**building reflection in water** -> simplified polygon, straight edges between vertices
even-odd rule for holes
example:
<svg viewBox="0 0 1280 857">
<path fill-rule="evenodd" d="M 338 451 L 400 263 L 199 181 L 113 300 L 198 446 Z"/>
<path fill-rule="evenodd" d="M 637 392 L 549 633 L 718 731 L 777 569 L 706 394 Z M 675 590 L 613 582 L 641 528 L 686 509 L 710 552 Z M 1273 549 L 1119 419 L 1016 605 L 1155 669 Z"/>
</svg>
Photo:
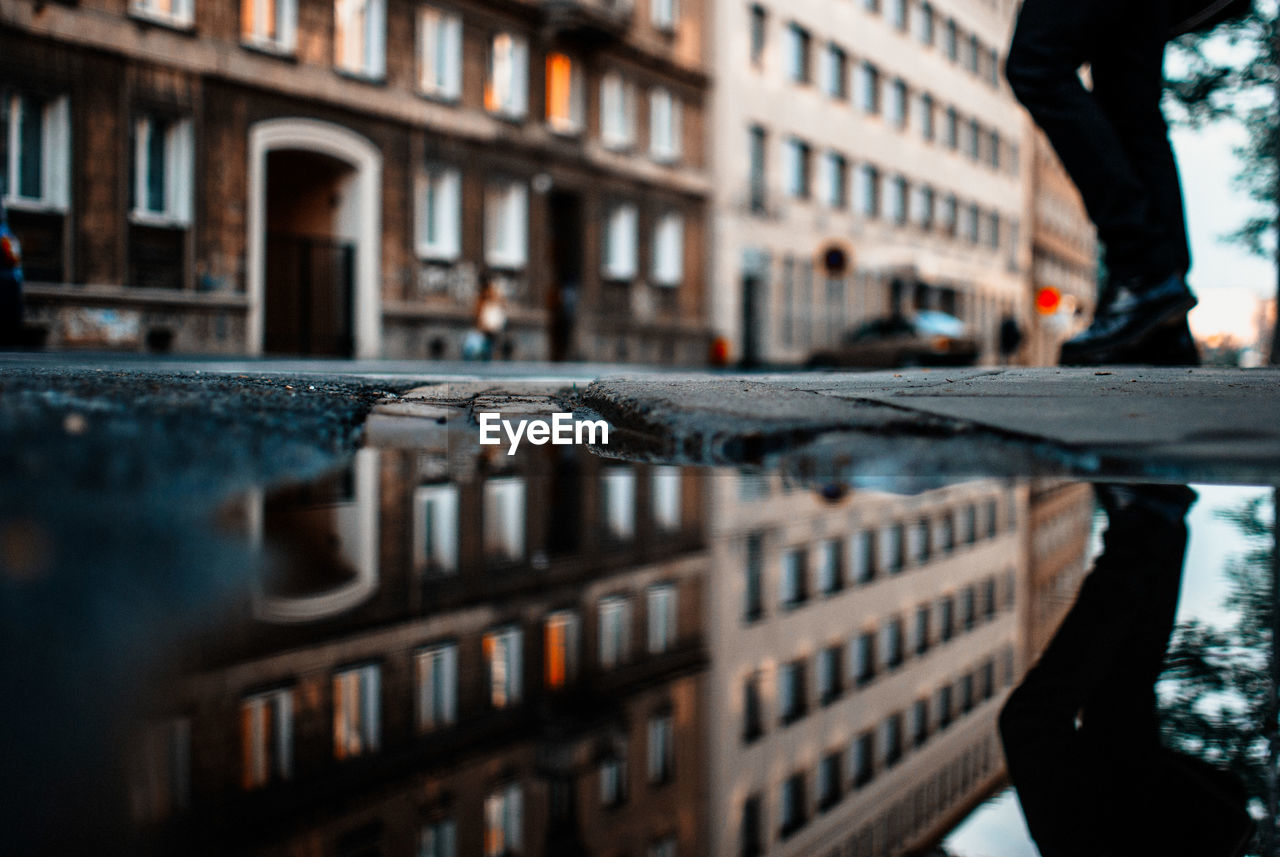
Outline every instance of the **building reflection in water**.
<svg viewBox="0 0 1280 857">
<path fill-rule="evenodd" d="M 232 515 L 272 559 L 271 571 L 220 616 L 214 632 L 183 646 L 181 676 L 163 685 L 133 743 L 129 797 L 140 829 L 164 851 L 339 855 L 644 855 L 897 855 L 934 843 L 1006 779 L 995 723 L 1003 699 L 1060 620 L 1084 567 L 1093 497 L 1079 486 L 980 480 L 905 497 L 853 490 L 833 502 L 771 476 L 620 463 L 549 445 L 509 457 L 442 445 L 435 449 L 369 448 L 329 481 L 240 503 Z M 1061 598 L 1061 608 L 1044 614 L 1045 589 Z"/>
</svg>

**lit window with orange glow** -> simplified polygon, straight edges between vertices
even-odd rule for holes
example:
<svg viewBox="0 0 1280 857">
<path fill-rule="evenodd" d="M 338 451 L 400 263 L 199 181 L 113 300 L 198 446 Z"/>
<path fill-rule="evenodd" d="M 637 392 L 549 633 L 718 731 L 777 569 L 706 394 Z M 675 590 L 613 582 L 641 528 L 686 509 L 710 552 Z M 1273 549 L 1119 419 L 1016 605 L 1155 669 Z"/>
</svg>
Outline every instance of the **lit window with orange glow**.
<svg viewBox="0 0 1280 857">
<path fill-rule="evenodd" d="M 499 710 L 518 704 L 522 697 L 522 636 L 520 628 L 506 628 L 486 634 L 483 639 L 482 648 L 487 667 L 490 705 Z"/>
<path fill-rule="evenodd" d="M 292 770 L 293 724 L 293 697 L 291 689 L 280 689 L 247 697 L 241 702 L 242 786 L 245 791 L 260 788 L 274 781 L 290 779 Z"/>
<path fill-rule="evenodd" d="M 578 658 L 580 623 L 578 616 L 573 611 L 559 611 L 548 617 L 545 626 L 545 676 L 546 686 L 553 689 L 563 687 L 575 679 L 578 671 Z"/>
<path fill-rule="evenodd" d="M 333 677 L 333 734 L 335 758 L 341 760 L 376 752 L 380 745 L 380 668 L 375 664 L 338 671 Z"/>
<path fill-rule="evenodd" d="M 578 133 L 583 127 L 583 87 L 581 66 L 564 53 L 550 52 L 546 60 L 546 118 L 551 130 L 562 133 Z"/>
</svg>

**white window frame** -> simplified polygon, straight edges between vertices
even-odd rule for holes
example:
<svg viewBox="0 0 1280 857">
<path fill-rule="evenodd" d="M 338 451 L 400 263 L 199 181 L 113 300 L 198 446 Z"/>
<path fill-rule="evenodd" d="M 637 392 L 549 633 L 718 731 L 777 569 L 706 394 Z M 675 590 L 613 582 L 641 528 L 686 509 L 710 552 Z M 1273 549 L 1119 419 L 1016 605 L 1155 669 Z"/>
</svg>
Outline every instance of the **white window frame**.
<svg viewBox="0 0 1280 857">
<path fill-rule="evenodd" d="M 386 0 L 334 0 L 334 66 L 345 73 L 378 81 L 385 75 L 386 61 Z"/>
<path fill-rule="evenodd" d="M 651 503 L 653 518 L 659 530 L 666 532 L 678 532 L 682 526 L 682 493 L 683 479 L 681 467 L 672 465 L 662 465 L 653 467 L 651 474 Z"/>
<path fill-rule="evenodd" d="M 459 258 L 461 246 L 461 172 L 457 167 L 434 164 L 428 166 L 418 178 L 416 192 L 416 251 L 419 258 L 453 262 Z M 437 234 L 430 235 L 433 225 Z"/>
<path fill-rule="evenodd" d="M 274 781 L 291 779 L 293 769 L 293 688 L 280 688 L 246 697 L 241 702 L 241 716 L 244 723 L 247 715 L 248 732 L 241 737 L 250 744 L 242 749 L 242 759 L 251 768 L 245 771 L 242 781 L 246 789 L 262 788 Z"/>
<path fill-rule="evenodd" d="M 516 477 L 495 477 L 485 481 L 483 489 L 483 544 L 486 557 L 503 561 L 519 561 L 525 557 L 526 547 L 525 519 L 526 515 L 526 487 L 523 479 Z"/>
<path fill-rule="evenodd" d="M 523 848 L 523 795 L 519 783 L 512 783 L 497 790 L 486 797 L 484 807 L 485 830 L 484 841 L 484 857 L 507 857 L 521 852 Z"/>
<path fill-rule="evenodd" d="M 598 605 L 599 641 L 599 665 L 605 669 L 612 669 L 630 660 L 631 638 L 631 608 L 630 599 L 625 596 L 616 595 L 602 598 Z"/>
<path fill-rule="evenodd" d="M 334 695 L 333 736 L 335 756 L 342 759 L 364 756 L 377 752 L 380 746 L 381 730 L 381 674 L 379 664 L 369 664 L 335 671 L 332 683 Z"/>
<path fill-rule="evenodd" d="M 651 280 L 656 285 L 666 287 L 678 287 L 684 280 L 684 217 L 678 212 L 666 212 L 656 220 L 653 227 L 652 244 L 652 259 Z"/>
<path fill-rule="evenodd" d="M 839 152 L 832 150 L 823 151 L 820 163 L 820 183 L 823 203 L 833 209 L 839 210 L 848 207 L 848 160 Z"/>
<path fill-rule="evenodd" d="M 70 205 L 70 171 L 71 159 L 70 104 L 66 95 L 41 100 L 40 120 L 40 188 L 37 196 L 22 195 L 20 182 L 23 164 L 23 153 L 21 137 L 22 124 L 28 105 L 37 100 L 35 96 L 18 91 L 5 93 L 7 125 L 4 130 L 7 142 L 7 161 L 5 165 L 5 184 L 4 205 L 16 209 L 30 209 L 65 212 Z"/>
<path fill-rule="evenodd" d="M 650 20 L 655 29 L 668 33 L 674 32 L 679 22 L 681 10 L 678 0 L 650 0 Z"/>
<path fill-rule="evenodd" d="M 678 602 L 678 590 L 673 583 L 663 583 L 648 587 L 646 594 L 647 628 L 647 650 L 650 655 L 662 654 L 672 649 L 677 642 Z"/>
<path fill-rule="evenodd" d="M 522 630 L 514 625 L 486 633 L 481 643 L 486 664 L 489 705 L 496 709 L 506 708 L 519 704 L 523 697 L 523 647 Z"/>
<path fill-rule="evenodd" d="M 528 188 L 524 181 L 509 179 L 490 183 L 486 189 L 485 198 L 485 260 L 491 267 L 514 270 L 524 269 L 528 259 Z"/>
<path fill-rule="evenodd" d="M 682 155 L 682 102 L 664 87 L 655 87 L 650 90 L 650 157 L 657 162 L 672 164 L 678 162 Z"/>
<path fill-rule="evenodd" d="M 134 139 L 134 203 L 131 216 L 134 221 L 156 225 L 185 227 L 191 223 L 194 176 L 193 123 L 189 117 L 165 118 L 155 115 L 145 115 L 136 120 Z M 162 122 L 164 129 L 164 210 L 157 211 L 150 208 L 147 184 L 151 137 Z"/>
<path fill-rule="evenodd" d="M 419 829 L 417 857 L 456 857 L 456 821 L 452 818 L 443 818 L 424 823 Z"/>
<path fill-rule="evenodd" d="M 194 0 L 129 0 L 129 15 L 177 29 L 191 29 L 194 25 Z"/>
<path fill-rule="evenodd" d="M 441 643 L 418 650 L 414 657 L 415 687 L 415 723 L 420 733 L 438 730 L 456 723 L 458 710 L 458 688 L 457 645 L 453 643 Z"/>
<path fill-rule="evenodd" d="M 600 86 L 601 112 L 601 142 L 607 148 L 615 150 L 626 150 L 635 144 L 635 86 L 618 72 L 610 71 L 602 77 Z"/>
<path fill-rule="evenodd" d="M 787 196 L 792 199 L 803 200 L 810 198 L 812 194 L 812 185 L 809 160 L 812 156 L 812 148 L 807 142 L 796 137 L 787 137 L 783 142 L 783 175 Z"/>
<path fill-rule="evenodd" d="M 487 92 L 493 94 L 493 103 L 486 105 L 491 113 L 506 118 L 516 120 L 524 118 L 528 111 L 529 65 L 529 49 L 527 39 L 520 35 L 508 32 L 498 32 L 490 39 L 487 75 Z"/>
<path fill-rule="evenodd" d="M 841 100 L 848 96 L 848 56 L 844 49 L 832 42 L 828 42 L 823 48 L 819 74 L 819 84 L 822 92 L 830 97 Z"/>
<path fill-rule="evenodd" d="M 463 20 L 460 15 L 432 5 L 424 5 L 419 8 L 417 35 L 419 72 L 418 77 L 418 86 L 420 93 L 447 101 L 457 101 L 461 96 Z"/>
<path fill-rule="evenodd" d="M 788 24 L 785 31 L 787 35 L 785 42 L 787 75 L 790 82 L 803 84 L 809 82 L 810 76 L 809 64 L 811 60 L 812 42 L 812 35 L 807 29 L 794 21 Z"/>
<path fill-rule="evenodd" d="M 605 221 L 602 275 L 606 280 L 620 282 L 633 280 L 638 275 L 638 210 L 635 204 L 627 202 L 613 204 Z"/>
<path fill-rule="evenodd" d="M 669 781 L 673 775 L 675 757 L 674 746 L 674 718 L 669 714 L 661 714 L 650 717 L 647 726 L 647 770 L 649 784 L 658 784 Z"/>
<path fill-rule="evenodd" d="M 296 48 L 297 12 L 297 0 L 241 0 L 241 40 L 243 44 L 258 49 L 283 54 L 292 54 Z M 246 15 L 246 11 L 250 11 L 252 15 Z"/>
</svg>

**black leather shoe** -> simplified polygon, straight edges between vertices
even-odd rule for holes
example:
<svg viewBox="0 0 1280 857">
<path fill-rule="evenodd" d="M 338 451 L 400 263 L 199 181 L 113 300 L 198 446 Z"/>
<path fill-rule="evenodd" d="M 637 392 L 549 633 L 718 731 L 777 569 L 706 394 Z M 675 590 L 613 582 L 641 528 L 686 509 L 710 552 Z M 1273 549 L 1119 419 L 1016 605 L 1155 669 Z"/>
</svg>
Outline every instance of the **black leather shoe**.
<svg viewBox="0 0 1280 857">
<path fill-rule="evenodd" d="M 1201 357 L 1185 317 L 1163 325 L 1154 329 L 1138 343 L 1118 353 L 1111 361 L 1120 364 L 1139 364 L 1157 366 L 1201 366 Z"/>
<path fill-rule="evenodd" d="M 1141 282 L 1119 283 L 1105 295 L 1090 328 L 1063 344 L 1059 362 L 1064 365 L 1095 365 L 1111 362 L 1133 362 L 1125 359 L 1126 352 L 1145 347 L 1149 336 L 1165 324 L 1181 322 L 1197 301 L 1188 288 L 1181 273 L 1175 273 L 1143 289 Z"/>
</svg>

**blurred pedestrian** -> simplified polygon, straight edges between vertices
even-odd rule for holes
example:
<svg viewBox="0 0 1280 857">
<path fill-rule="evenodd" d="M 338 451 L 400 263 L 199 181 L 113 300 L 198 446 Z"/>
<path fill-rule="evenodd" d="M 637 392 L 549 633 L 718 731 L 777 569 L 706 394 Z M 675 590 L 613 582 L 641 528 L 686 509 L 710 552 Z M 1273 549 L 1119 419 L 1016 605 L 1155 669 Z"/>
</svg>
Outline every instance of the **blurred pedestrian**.
<svg viewBox="0 0 1280 857">
<path fill-rule="evenodd" d="M 1109 362 L 1199 363 L 1185 316 L 1197 301 L 1185 282 L 1190 260 L 1178 172 L 1161 109 L 1164 47 L 1171 36 L 1210 24 L 1248 0 L 1024 0 L 1006 62 L 1006 74 L 1013 91 L 1045 133 L 1080 192 L 1103 245 L 1108 273 L 1091 326 L 1062 346 L 1061 363 L 1088 365 Z M 1079 71 L 1087 63 L 1092 87 L 1085 87 Z"/>
<path fill-rule="evenodd" d="M 21 344 L 21 337 L 23 317 L 23 271 L 21 261 L 21 249 L 18 239 L 9 228 L 4 206 L 0 203 L 0 346 L 12 346 Z"/>
<path fill-rule="evenodd" d="M 475 328 L 484 338 L 483 360 L 492 360 L 500 344 L 501 337 L 507 325 L 507 310 L 505 300 L 497 283 L 492 278 L 487 278 L 477 300 L 474 320 Z"/>
</svg>

